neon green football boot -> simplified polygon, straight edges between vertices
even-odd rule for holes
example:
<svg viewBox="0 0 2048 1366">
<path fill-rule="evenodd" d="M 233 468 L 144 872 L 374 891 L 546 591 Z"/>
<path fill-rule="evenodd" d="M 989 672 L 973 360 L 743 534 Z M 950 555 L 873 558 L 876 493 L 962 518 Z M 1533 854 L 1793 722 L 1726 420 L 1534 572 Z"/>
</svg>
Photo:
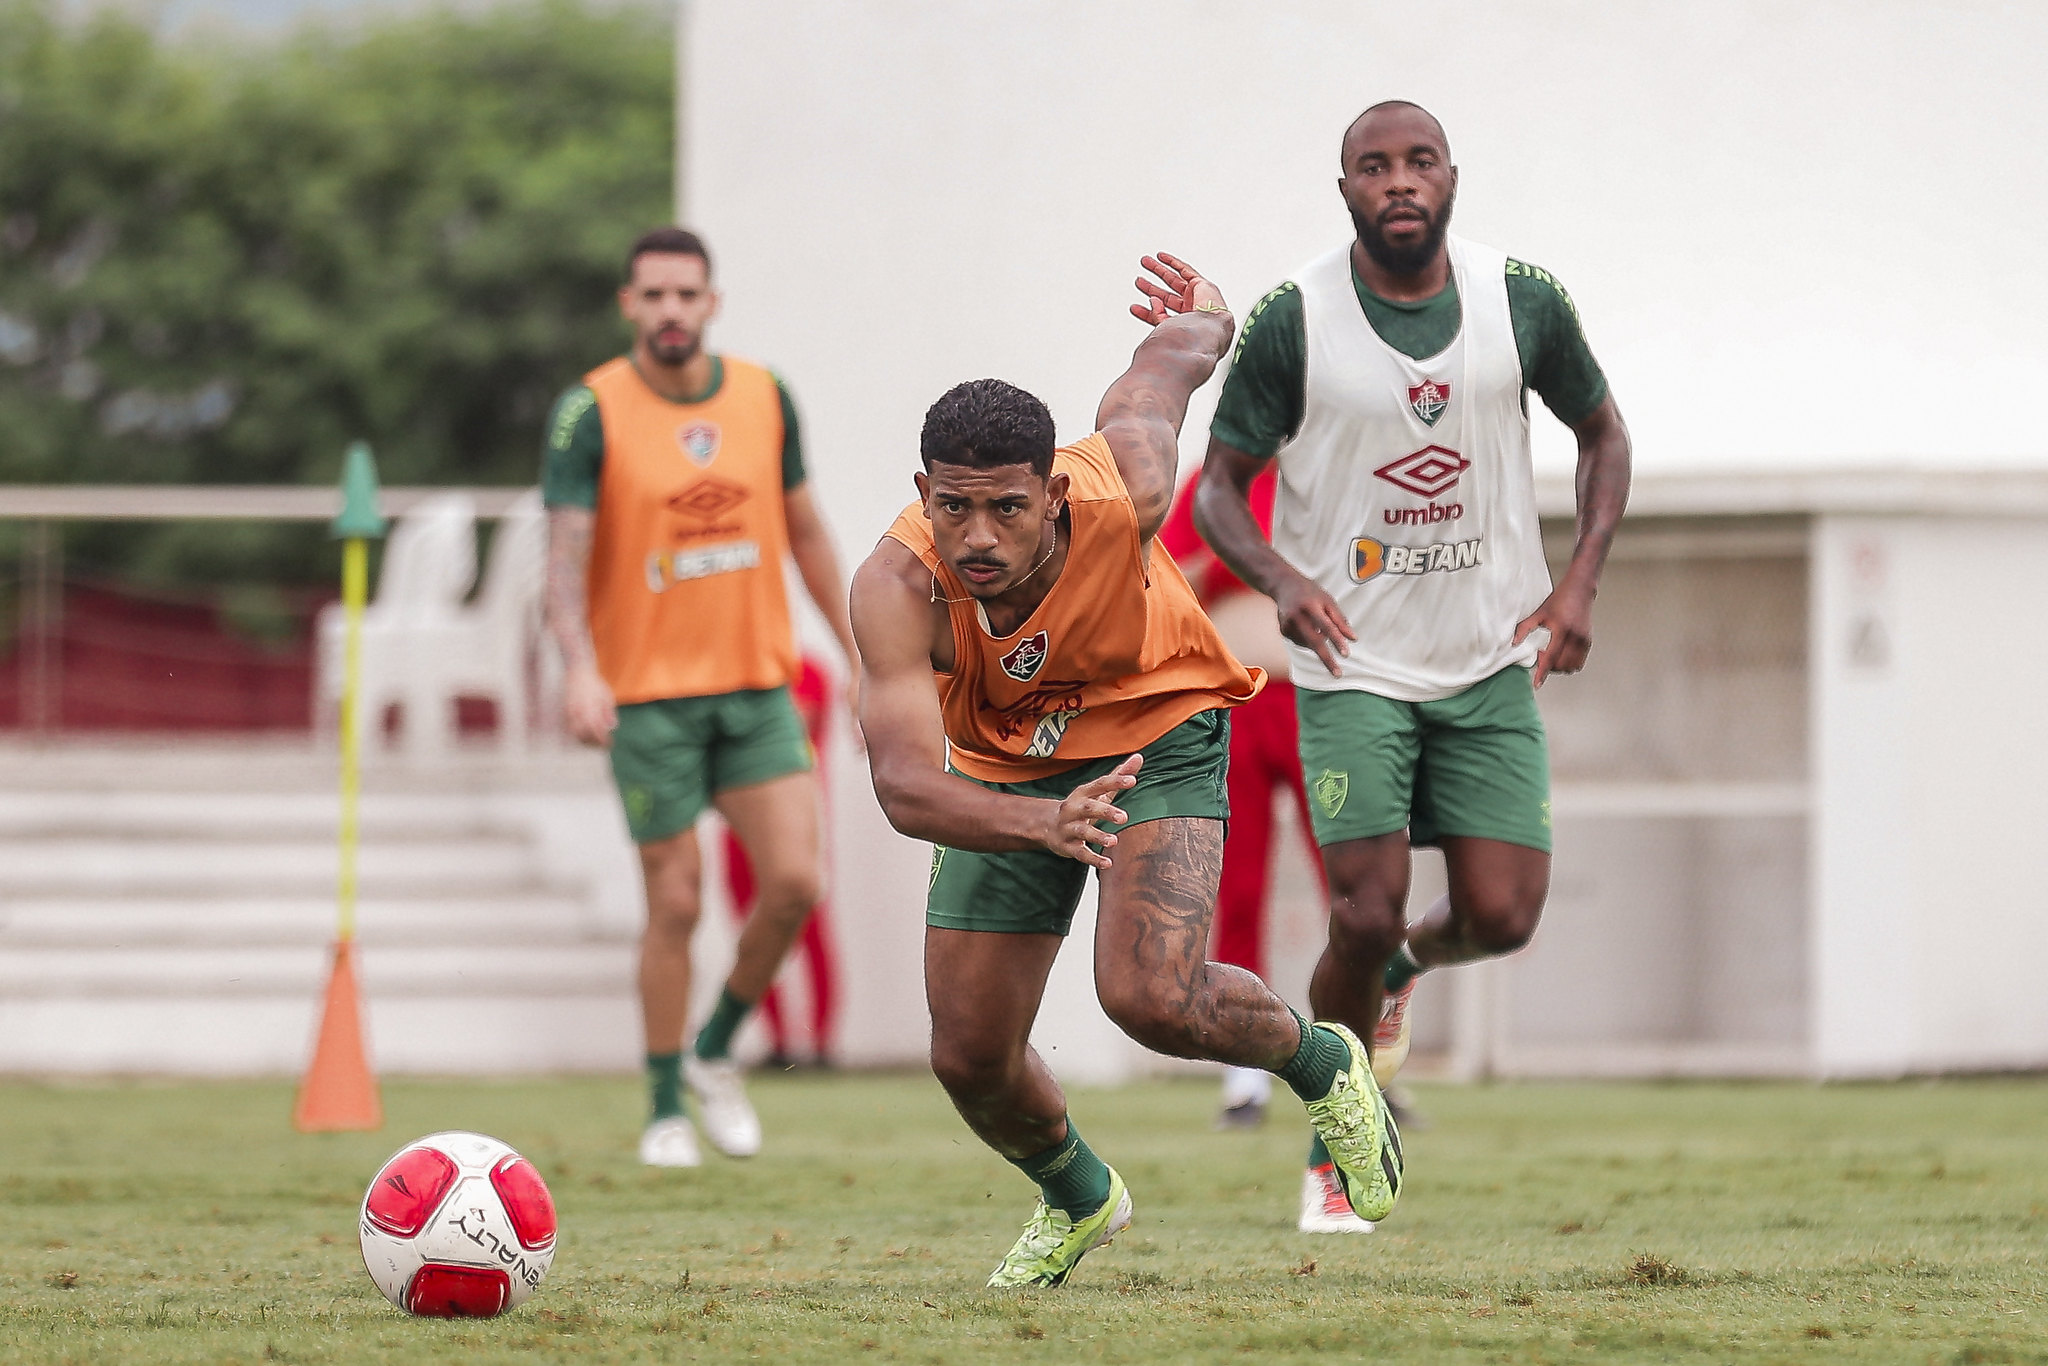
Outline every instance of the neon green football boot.
<svg viewBox="0 0 2048 1366">
<path fill-rule="evenodd" d="M 989 1288 L 1056 1287 L 1063 1284 L 1085 1253 L 1108 1244 L 1132 1222 L 1132 1202 L 1124 1180 L 1111 1168 L 1109 1196 L 1099 1211 L 1077 1222 L 1061 1210 L 1050 1208 L 1042 1199 L 1021 1237 L 988 1280 Z"/>
<path fill-rule="evenodd" d="M 1391 1211 L 1398 1196 L 1404 1166 L 1398 1130 L 1375 1081 L 1365 1047 L 1350 1029 L 1338 1023 L 1320 1022 L 1312 1027 L 1332 1030 L 1343 1040 L 1351 1055 L 1348 1069 L 1339 1072 L 1326 1096 L 1306 1104 L 1310 1121 L 1331 1155 L 1355 1214 L 1364 1221 L 1379 1222 Z"/>
</svg>

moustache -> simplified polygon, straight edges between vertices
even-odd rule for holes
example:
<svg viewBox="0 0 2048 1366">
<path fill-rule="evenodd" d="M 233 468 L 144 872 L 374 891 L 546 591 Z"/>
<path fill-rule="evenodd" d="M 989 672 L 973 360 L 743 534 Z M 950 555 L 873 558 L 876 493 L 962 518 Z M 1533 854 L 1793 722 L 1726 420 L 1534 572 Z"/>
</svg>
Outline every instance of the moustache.
<svg viewBox="0 0 2048 1366">
<path fill-rule="evenodd" d="M 1395 221 L 1415 221 L 1427 225 L 1433 222 L 1432 216 L 1425 210 L 1413 204 L 1396 204 L 1383 211 L 1376 219 L 1376 223 L 1383 226 Z"/>
</svg>

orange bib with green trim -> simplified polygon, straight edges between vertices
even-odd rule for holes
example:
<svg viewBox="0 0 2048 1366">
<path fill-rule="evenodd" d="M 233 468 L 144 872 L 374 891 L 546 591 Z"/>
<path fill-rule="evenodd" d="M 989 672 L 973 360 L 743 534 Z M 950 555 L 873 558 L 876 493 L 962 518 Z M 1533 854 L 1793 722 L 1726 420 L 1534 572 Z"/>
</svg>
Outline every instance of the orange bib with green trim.
<svg viewBox="0 0 2048 1366">
<path fill-rule="evenodd" d="M 598 404 L 605 444 L 588 581 L 589 622 L 600 671 L 620 704 L 783 686 L 794 676 L 797 658 L 783 573 L 788 544 L 782 484 L 783 416 L 773 374 L 759 366 L 725 356 L 722 383 L 711 397 L 698 403 L 674 403 L 653 391 L 625 357 L 594 370 L 585 379 Z"/>
<path fill-rule="evenodd" d="M 954 641 L 954 672 L 936 675 L 952 763 L 961 773 L 987 782 L 1019 782 L 1050 776 L 1090 760 L 1136 752 L 1201 710 L 1236 706 L 1254 697 L 1264 684 L 1264 671 L 1244 667 L 1230 654 L 1174 561 L 1155 541 L 1141 541 L 1137 516 L 1107 441 L 1098 433 L 1055 453 L 1054 469 L 1069 474 L 1070 548 L 1059 578 L 1029 618 L 1008 636 L 992 636 L 981 606 L 940 557 L 921 502 L 902 511 L 887 534 L 920 556 L 948 605 Z"/>
</svg>

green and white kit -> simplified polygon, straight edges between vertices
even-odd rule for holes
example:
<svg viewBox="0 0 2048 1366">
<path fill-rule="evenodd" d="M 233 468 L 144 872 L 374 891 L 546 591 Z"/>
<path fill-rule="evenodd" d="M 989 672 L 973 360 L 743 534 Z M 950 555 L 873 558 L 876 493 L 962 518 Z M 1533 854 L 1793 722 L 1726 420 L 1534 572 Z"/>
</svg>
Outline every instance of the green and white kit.
<svg viewBox="0 0 2048 1366">
<path fill-rule="evenodd" d="M 1325 254 L 1298 274 L 1306 336 L 1304 416 L 1299 431 L 1277 454 L 1279 476 L 1272 539 L 1275 550 L 1334 596 L 1358 637 L 1334 678 L 1310 650 L 1292 646 L 1293 683 L 1307 689 L 1358 688 L 1409 702 L 1443 699 L 1513 663 L 1533 663 L 1535 644 L 1512 642 L 1514 628 L 1550 591 L 1535 500 L 1521 368 L 1508 305 L 1504 255 L 1452 237 L 1447 246 L 1462 308 L 1462 327 L 1442 353 L 1416 361 L 1377 335 L 1355 295 L 1349 247 Z"/>
<path fill-rule="evenodd" d="M 1472 836 L 1549 851 L 1552 843 L 1546 740 L 1527 668 L 1512 665 L 1447 699 L 1410 703 L 1355 689 L 1296 691 L 1300 750 L 1313 830 L 1319 847 L 1408 829 L 1412 845 L 1436 845 L 1443 836 Z"/>
<path fill-rule="evenodd" d="M 1409 830 L 1419 844 L 1443 835 L 1469 835 L 1549 849 L 1548 760 L 1528 674 L 1541 638 L 1514 642 L 1515 628 L 1551 591 L 1533 488 L 1527 394 L 1532 389 L 1568 425 L 1591 415 L 1607 394 L 1568 296 L 1548 273 L 1461 238 L 1450 237 L 1448 286 L 1434 299 L 1402 304 L 1372 295 L 1353 269 L 1351 243 L 1318 257 L 1259 303 L 1246 322 L 1212 429 L 1219 441 L 1278 463 L 1272 545 L 1335 599 L 1358 637 L 1334 677 L 1311 651 L 1290 643 L 1304 770 L 1319 844 Z"/>
</svg>

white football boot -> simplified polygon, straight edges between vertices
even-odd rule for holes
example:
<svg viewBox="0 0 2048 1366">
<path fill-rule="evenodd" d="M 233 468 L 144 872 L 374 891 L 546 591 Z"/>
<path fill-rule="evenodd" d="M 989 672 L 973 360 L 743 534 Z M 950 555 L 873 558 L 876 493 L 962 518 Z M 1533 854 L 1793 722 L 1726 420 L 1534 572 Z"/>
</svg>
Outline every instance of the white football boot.
<svg viewBox="0 0 2048 1366">
<path fill-rule="evenodd" d="M 696 1168 L 702 1162 L 695 1128 L 687 1116 L 673 1116 L 654 1120 L 643 1133 L 639 1147 L 640 1160 L 644 1165 L 669 1168 Z"/>
<path fill-rule="evenodd" d="M 712 1145 L 727 1157 L 744 1158 L 758 1154 L 763 1140 L 759 1120 L 745 1093 L 738 1064 L 729 1059 L 703 1060 L 690 1053 L 685 1060 L 685 1078 L 696 1100 L 705 1131 Z"/>
<path fill-rule="evenodd" d="M 1271 1074 L 1262 1069 L 1234 1066 L 1225 1066 L 1222 1084 L 1222 1107 L 1214 1127 L 1223 1130 L 1256 1128 L 1264 1122 L 1271 1093 Z"/>
<path fill-rule="evenodd" d="M 1408 1011 L 1419 978 L 1419 974 L 1397 991 L 1386 991 L 1374 1033 L 1371 1050 L 1371 1067 L 1376 1082 L 1384 1092 L 1407 1059 L 1412 1041 L 1412 1024 Z"/>
<path fill-rule="evenodd" d="M 1370 1233 L 1376 1226 L 1355 1213 L 1345 1193 L 1342 1182 L 1332 1162 L 1304 1170 L 1298 1231 L 1305 1234 Z"/>
</svg>

